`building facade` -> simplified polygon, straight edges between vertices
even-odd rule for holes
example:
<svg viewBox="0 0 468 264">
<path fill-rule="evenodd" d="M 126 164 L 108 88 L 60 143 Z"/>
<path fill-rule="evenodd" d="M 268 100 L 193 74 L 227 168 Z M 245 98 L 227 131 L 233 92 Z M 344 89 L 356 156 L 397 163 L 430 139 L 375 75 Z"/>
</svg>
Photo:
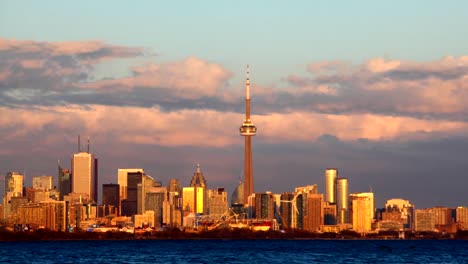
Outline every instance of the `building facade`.
<svg viewBox="0 0 468 264">
<path fill-rule="evenodd" d="M 374 216 L 374 195 L 370 191 L 366 193 L 355 193 L 350 195 L 352 202 L 352 223 L 354 231 L 360 233 L 366 233 L 372 231 L 372 224 Z"/>
<path fill-rule="evenodd" d="M 98 183 L 97 166 L 97 159 L 94 158 L 93 154 L 86 152 L 80 152 L 73 155 L 71 164 L 72 170 L 72 182 L 71 186 L 74 193 L 81 193 L 88 194 L 93 201 L 97 203 L 97 187 Z"/>
</svg>

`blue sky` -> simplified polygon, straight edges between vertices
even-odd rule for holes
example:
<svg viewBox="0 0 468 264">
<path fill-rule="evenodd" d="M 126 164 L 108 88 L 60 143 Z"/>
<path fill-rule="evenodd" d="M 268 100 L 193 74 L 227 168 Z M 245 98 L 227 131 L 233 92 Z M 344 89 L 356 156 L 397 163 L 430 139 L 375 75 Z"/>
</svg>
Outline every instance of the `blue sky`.
<svg viewBox="0 0 468 264">
<path fill-rule="evenodd" d="M 117 167 L 141 167 L 165 184 L 172 176 L 187 184 L 195 169 L 195 164 L 200 163 L 210 187 L 225 186 L 230 193 L 237 183 L 243 162 L 242 140 L 237 129 L 243 120 L 245 65 L 251 64 L 252 100 L 252 119 L 259 131 L 253 141 L 254 177 L 257 191 L 291 192 L 297 185 L 318 184 L 322 190 L 324 170 L 335 166 L 350 182 L 350 192 L 368 191 L 372 185 L 379 207 L 388 199 L 398 197 L 408 199 L 420 207 L 440 205 L 456 206 L 467 202 L 468 140 L 468 28 L 468 1 L 103 1 L 0 1 L 0 174 L 10 171 L 27 171 L 30 176 L 56 173 L 56 159 L 67 161 L 75 150 L 77 134 L 92 137 L 93 149 L 100 159 L 101 183 L 115 182 Z M 425 189 L 416 188 L 424 178 Z"/>
<path fill-rule="evenodd" d="M 50 41 L 101 40 L 119 45 L 142 46 L 157 54 L 157 61 L 175 60 L 195 55 L 221 64 L 237 73 L 247 62 L 253 65 L 254 74 L 261 83 L 269 84 L 282 78 L 286 71 L 302 74 L 304 66 L 311 61 L 332 60 L 343 60 L 356 63 L 376 57 L 422 61 L 438 59 L 447 55 L 459 56 L 468 53 L 468 17 L 465 12 L 468 8 L 467 1 L 249 1 L 103 1 L 1 1 L 0 35 L 8 38 Z"/>
</svg>

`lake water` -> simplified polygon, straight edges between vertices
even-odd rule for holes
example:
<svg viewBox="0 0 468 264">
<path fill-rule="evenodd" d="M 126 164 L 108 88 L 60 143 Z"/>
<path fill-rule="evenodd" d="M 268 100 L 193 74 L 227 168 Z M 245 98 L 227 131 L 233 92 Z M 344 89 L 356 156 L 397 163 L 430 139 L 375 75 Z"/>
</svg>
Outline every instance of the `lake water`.
<svg viewBox="0 0 468 264">
<path fill-rule="evenodd" d="M 0 263 L 16 263 L 378 263 L 468 263 L 468 241 L 452 240 L 132 240 L 128 241 L 49 241 L 27 242 L 0 242 Z"/>
</svg>

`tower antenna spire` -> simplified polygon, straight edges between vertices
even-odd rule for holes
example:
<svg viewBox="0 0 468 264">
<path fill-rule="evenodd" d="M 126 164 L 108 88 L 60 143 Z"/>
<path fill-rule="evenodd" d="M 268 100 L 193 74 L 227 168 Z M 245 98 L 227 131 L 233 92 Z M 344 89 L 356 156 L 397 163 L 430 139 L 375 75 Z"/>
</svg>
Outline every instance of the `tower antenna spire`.
<svg viewBox="0 0 468 264">
<path fill-rule="evenodd" d="M 87 142 L 87 153 L 90 153 L 90 138 L 88 135 Z"/>
<path fill-rule="evenodd" d="M 81 152 L 81 148 L 80 135 L 78 135 L 78 153 Z"/>
<path fill-rule="evenodd" d="M 249 64 L 247 64 L 246 75 L 246 99 L 249 100 L 250 98 L 250 68 Z"/>
</svg>

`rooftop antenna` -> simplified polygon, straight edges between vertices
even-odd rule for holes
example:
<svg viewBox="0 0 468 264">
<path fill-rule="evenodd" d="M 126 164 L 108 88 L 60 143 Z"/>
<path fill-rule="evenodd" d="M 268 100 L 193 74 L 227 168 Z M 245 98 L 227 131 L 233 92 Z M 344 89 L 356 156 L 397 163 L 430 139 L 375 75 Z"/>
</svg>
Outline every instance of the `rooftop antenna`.
<svg viewBox="0 0 468 264">
<path fill-rule="evenodd" d="M 87 153 L 90 153 L 90 138 L 88 135 L 87 142 Z"/>
<path fill-rule="evenodd" d="M 80 135 L 78 135 L 78 152 L 81 152 L 81 146 L 80 139 Z"/>
</svg>

